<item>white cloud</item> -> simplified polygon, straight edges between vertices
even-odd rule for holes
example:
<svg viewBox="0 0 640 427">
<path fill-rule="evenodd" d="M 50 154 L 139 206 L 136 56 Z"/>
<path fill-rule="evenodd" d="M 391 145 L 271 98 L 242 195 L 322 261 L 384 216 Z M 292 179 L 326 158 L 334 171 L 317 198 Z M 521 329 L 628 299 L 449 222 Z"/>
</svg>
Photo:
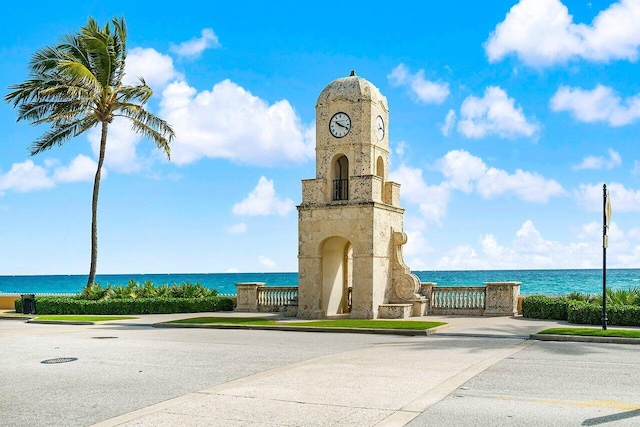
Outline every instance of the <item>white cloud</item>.
<svg viewBox="0 0 640 427">
<path fill-rule="evenodd" d="M 613 215 L 617 212 L 640 212 L 640 190 L 636 190 L 628 189 L 622 184 L 616 182 L 607 185 L 607 189 L 610 193 Z M 586 208 L 590 211 L 601 211 L 603 202 L 603 183 L 593 185 L 581 184 L 578 189 L 574 191 L 574 197 L 578 203 Z"/>
<path fill-rule="evenodd" d="M 433 252 L 433 249 L 428 243 L 421 230 L 414 230 L 406 229 L 404 230 L 407 235 L 407 242 L 403 248 L 403 255 L 407 257 L 416 257 L 421 255 L 425 255 Z"/>
<path fill-rule="evenodd" d="M 525 201 L 541 203 L 546 203 L 551 197 L 562 196 L 565 192 L 561 185 L 554 180 L 549 180 L 538 174 L 524 171 L 517 169 L 514 174 L 492 167 L 488 169 L 484 175 L 478 179 L 476 184 L 479 194 L 485 198 L 490 199 L 507 194 L 513 194 Z"/>
<path fill-rule="evenodd" d="M 134 173 L 140 171 L 145 161 L 137 156 L 136 146 L 143 139 L 131 129 L 130 124 L 126 118 L 116 117 L 113 122 L 109 125 L 105 156 L 105 165 L 110 169 L 124 173 Z M 99 152 L 101 132 L 99 127 L 95 127 L 88 132 L 87 137 L 92 146 L 92 150 L 96 158 L 99 156 Z M 147 141 L 151 144 L 153 142 Z"/>
<path fill-rule="evenodd" d="M 244 223 L 237 223 L 227 228 L 227 233 L 230 235 L 240 234 L 245 233 L 248 229 L 247 225 Z"/>
<path fill-rule="evenodd" d="M 260 216 L 275 215 L 286 216 L 295 206 L 294 202 L 290 199 L 282 200 L 275 192 L 273 180 L 268 180 L 266 177 L 262 176 L 253 191 L 242 201 L 233 206 L 233 213 L 237 215 L 250 216 Z"/>
<path fill-rule="evenodd" d="M 614 168 L 620 165 L 622 161 L 620 154 L 611 148 L 608 150 L 609 158 L 607 159 L 603 157 L 588 156 L 583 159 L 581 163 L 572 167 L 573 170 L 583 170 L 587 169 L 594 170 L 600 170 L 605 169 L 609 170 Z"/>
<path fill-rule="evenodd" d="M 606 62 L 612 60 L 628 60 L 634 63 L 638 58 L 638 47 L 640 43 L 640 3 L 636 0 L 622 0 L 611 5 L 596 16 L 590 25 L 575 23 L 566 6 L 558 0 L 522 0 L 510 9 L 503 22 L 497 25 L 484 46 L 490 62 L 496 62 L 513 53 L 526 64 L 532 66 L 546 66 L 579 58 L 593 61 Z"/>
<path fill-rule="evenodd" d="M 37 165 L 31 160 L 27 160 L 21 163 L 14 163 L 9 171 L 3 175 L 0 171 L 0 196 L 6 191 L 11 190 L 17 192 L 26 192 L 54 187 L 55 183 L 53 179 L 49 177 L 46 169 Z"/>
<path fill-rule="evenodd" d="M 504 196 L 514 196 L 525 201 L 535 203 L 547 203 L 551 197 L 565 196 L 566 192 L 555 180 L 548 179 L 534 172 L 523 171 L 518 169 L 512 174 L 506 171 L 492 167 L 488 167 L 481 158 L 474 156 L 463 150 L 452 150 L 434 163 L 434 168 L 442 173 L 446 179 L 437 185 L 429 185 L 424 181 L 421 169 L 408 166 L 403 164 L 397 169 L 390 172 L 390 179 L 402 185 L 401 195 L 403 200 L 410 204 L 417 204 L 424 219 L 439 224 L 446 214 L 452 191 L 456 190 L 468 193 L 475 191 L 484 199 L 493 199 Z"/>
<path fill-rule="evenodd" d="M 436 166 L 447 179 L 450 187 L 469 193 L 475 188 L 483 198 L 490 199 L 505 195 L 513 194 L 523 200 L 531 202 L 545 203 L 552 197 L 565 195 L 564 189 L 554 180 L 547 179 L 534 172 L 528 172 L 518 169 L 515 173 L 511 174 L 506 171 L 493 167 L 489 168 L 481 158 L 474 156 L 463 150 L 452 150 L 441 159 L 436 162 Z"/>
<path fill-rule="evenodd" d="M 409 69 L 406 65 L 401 63 L 395 68 L 391 72 L 387 77 L 393 86 L 403 86 L 408 88 L 413 98 L 424 103 L 435 104 L 440 104 L 449 96 L 450 92 L 448 83 L 435 82 L 424 79 L 424 70 L 420 69 L 416 74 L 411 74 Z"/>
<path fill-rule="evenodd" d="M 454 110 L 450 109 L 447 114 L 445 120 L 444 124 L 441 126 L 441 130 L 442 134 L 446 137 L 448 137 L 450 133 L 453 129 L 455 125 L 456 119 L 456 114 Z"/>
<path fill-rule="evenodd" d="M 179 45 L 172 45 L 170 50 L 180 56 L 192 58 L 196 58 L 200 56 L 204 50 L 211 48 L 217 48 L 221 46 L 217 36 L 212 29 L 206 28 L 201 31 L 201 37 L 192 39 L 188 41 L 180 43 Z"/>
<path fill-rule="evenodd" d="M 564 86 L 560 87 L 550 102 L 551 109 L 556 112 L 563 111 L 567 111 L 576 119 L 580 121 L 589 123 L 598 122 L 605 122 L 612 126 L 621 126 L 631 124 L 640 118 L 640 94 L 627 98 L 623 101 L 611 88 L 601 85 L 597 85 L 592 91 Z"/>
<path fill-rule="evenodd" d="M 486 261 L 481 259 L 471 245 L 461 245 L 451 250 L 437 262 L 436 269 L 441 270 L 484 270 L 488 269 L 490 264 Z"/>
<path fill-rule="evenodd" d="M 401 194 L 403 199 L 412 204 L 418 204 L 421 214 L 427 219 L 439 223 L 446 213 L 450 192 L 448 185 L 444 183 L 440 185 L 427 185 L 422 176 L 422 169 L 414 168 L 405 165 L 401 165 L 398 169 L 390 172 L 390 179 L 401 184 L 402 188 Z"/>
<path fill-rule="evenodd" d="M 436 162 L 436 167 L 447 179 L 452 188 L 468 193 L 472 192 L 474 182 L 481 178 L 487 172 L 487 167 L 481 158 L 472 155 L 466 151 L 462 150 L 452 150 Z"/>
<path fill-rule="evenodd" d="M 151 48 L 143 48 L 137 47 L 130 50 L 127 54 L 125 69 L 125 75 L 122 81 L 126 84 L 134 84 L 138 82 L 139 77 L 144 78 L 145 82 L 153 89 L 158 89 L 163 87 L 169 82 L 176 79 L 183 79 L 182 75 L 175 70 L 173 65 L 173 61 L 170 56 L 164 55 Z"/>
<path fill-rule="evenodd" d="M 483 252 L 491 258 L 499 258 L 503 255 L 504 247 L 499 245 L 493 234 L 487 234 L 482 240 L 481 244 Z"/>
<path fill-rule="evenodd" d="M 476 250 L 471 244 L 461 245 L 447 252 L 436 264 L 436 268 L 440 270 L 503 269 L 528 269 L 565 268 L 597 268 L 601 259 L 602 235 L 591 229 L 590 225 L 586 225 L 579 229 L 575 237 L 577 241 L 566 244 L 546 238 L 540 233 L 531 220 L 526 220 L 516 232 L 512 240 L 506 244 L 501 244 L 491 232 L 479 238 L 480 251 Z M 615 235 L 621 246 L 627 247 L 623 234 L 617 227 L 612 226 L 611 237 Z M 624 251 L 617 251 L 611 258 L 612 263 L 620 265 L 625 261 L 621 257 Z M 635 256 L 639 255 L 640 251 L 636 251 Z"/>
<path fill-rule="evenodd" d="M 53 174 L 53 179 L 57 182 L 93 181 L 95 177 L 98 165 L 93 159 L 82 154 L 79 154 L 76 158 L 72 160 L 68 167 L 63 166 L 56 169 Z M 103 168 L 101 172 L 102 177 L 106 176 L 107 171 Z"/>
<path fill-rule="evenodd" d="M 407 145 L 405 141 L 401 141 L 397 143 L 394 151 L 395 153 L 396 154 L 401 157 L 405 154 L 405 151 L 407 147 Z"/>
<path fill-rule="evenodd" d="M 259 263 L 266 267 L 270 269 L 273 269 L 276 265 L 276 263 L 270 259 L 262 255 L 259 255 L 258 259 Z"/>
<path fill-rule="evenodd" d="M 496 86 L 491 86 L 486 88 L 484 96 L 480 98 L 470 95 L 464 100 L 460 109 L 460 118 L 457 125 L 457 130 L 468 138 L 482 138 L 493 135 L 503 138 L 512 138 L 520 136 L 533 137 L 538 133 L 540 126 L 534 121 L 529 121 L 525 116 L 520 106 L 516 107 L 514 99 L 509 97 L 504 90 Z"/>
<path fill-rule="evenodd" d="M 63 183 L 83 181 L 93 181 L 97 166 L 96 162 L 84 155 L 79 155 L 67 166 L 59 166 L 60 162 L 54 159 L 46 159 L 44 162 L 44 167 L 37 165 L 30 159 L 20 163 L 14 163 L 9 171 L 3 174 L 0 170 L 0 197 L 7 191 L 11 191 L 24 193 L 37 190 L 48 189 L 55 187 L 57 183 Z M 103 177 L 107 174 L 106 169 L 103 169 Z"/>
<path fill-rule="evenodd" d="M 493 234 L 489 233 L 479 238 L 479 251 L 472 244 L 462 244 L 446 252 L 436 264 L 436 268 L 441 270 L 454 269 L 462 270 L 479 269 L 526 269 L 567 268 L 601 268 L 602 254 L 602 226 L 594 222 L 584 224 L 575 231 L 573 242 L 565 243 L 546 238 L 535 226 L 531 220 L 526 220 L 516 232 L 512 240 L 502 245 Z M 626 234 L 613 221 L 609 230 L 610 242 L 608 253 L 608 264 L 613 268 L 636 268 L 640 259 L 640 245 L 634 246 L 630 241 L 637 232 L 634 228 Z"/>
<path fill-rule="evenodd" d="M 182 165 L 193 162 L 203 157 L 228 159 L 238 163 L 265 166 L 281 166 L 291 163 L 303 163 L 315 156 L 315 126 L 305 126 L 287 100 L 281 100 L 271 105 L 229 80 L 225 80 L 213 86 L 211 91 L 198 92 L 185 82 L 174 82 L 164 89 L 160 116 L 172 124 L 177 136 L 172 145 L 172 162 Z"/>
<path fill-rule="evenodd" d="M 230 268 L 226 270 L 225 273 L 238 273 L 240 272 L 239 269 L 235 268 Z"/>
<path fill-rule="evenodd" d="M 632 174 L 636 175 L 640 174 L 640 161 L 636 160 L 634 163 L 634 166 L 632 170 Z"/>
</svg>

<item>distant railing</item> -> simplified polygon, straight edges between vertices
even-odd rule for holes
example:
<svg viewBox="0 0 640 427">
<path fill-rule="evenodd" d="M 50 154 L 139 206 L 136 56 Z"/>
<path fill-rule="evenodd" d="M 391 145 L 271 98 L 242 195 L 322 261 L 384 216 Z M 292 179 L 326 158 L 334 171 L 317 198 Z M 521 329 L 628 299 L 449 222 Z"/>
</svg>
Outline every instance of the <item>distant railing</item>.
<svg viewBox="0 0 640 427">
<path fill-rule="evenodd" d="M 298 293 L 298 287 L 281 286 L 277 287 L 273 286 L 261 287 L 257 289 L 257 303 L 258 311 L 276 312 L 285 311 L 288 306 L 293 305 L 297 305 Z"/>
<path fill-rule="evenodd" d="M 517 314 L 517 310 L 520 282 L 488 282 L 483 286 L 438 286 L 432 282 L 423 282 L 420 287 L 421 303 L 426 303 L 426 310 L 421 314 L 444 315 L 469 315 L 512 316 Z M 237 283 L 237 311 L 250 312 L 285 312 L 287 316 L 296 316 L 298 301 L 298 286 L 267 286 L 261 282 L 251 282 L 249 283 Z M 347 296 L 349 309 L 352 304 L 352 295 L 350 287 Z"/>
<path fill-rule="evenodd" d="M 485 308 L 486 287 L 482 286 L 476 286 L 472 287 L 432 287 L 431 302 L 429 313 L 434 314 L 470 314 L 473 312 L 483 312 Z"/>
<path fill-rule="evenodd" d="M 66 293 L 44 292 L 0 292 L 0 296 L 12 296 L 16 295 L 17 296 L 24 295 L 49 296 L 72 296 L 79 295 L 76 293 Z"/>
</svg>

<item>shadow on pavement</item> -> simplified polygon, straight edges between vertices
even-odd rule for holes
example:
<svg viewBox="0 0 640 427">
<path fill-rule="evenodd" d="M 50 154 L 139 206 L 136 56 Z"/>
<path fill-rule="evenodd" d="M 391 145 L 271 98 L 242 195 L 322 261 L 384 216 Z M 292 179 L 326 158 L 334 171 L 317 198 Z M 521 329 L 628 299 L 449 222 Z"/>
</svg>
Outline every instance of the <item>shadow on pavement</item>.
<svg viewBox="0 0 640 427">
<path fill-rule="evenodd" d="M 613 422 L 640 416 L 640 409 L 635 409 L 637 410 L 633 410 L 617 414 L 608 415 L 594 418 L 587 419 L 580 425 L 587 426 L 593 426 Z"/>
</svg>

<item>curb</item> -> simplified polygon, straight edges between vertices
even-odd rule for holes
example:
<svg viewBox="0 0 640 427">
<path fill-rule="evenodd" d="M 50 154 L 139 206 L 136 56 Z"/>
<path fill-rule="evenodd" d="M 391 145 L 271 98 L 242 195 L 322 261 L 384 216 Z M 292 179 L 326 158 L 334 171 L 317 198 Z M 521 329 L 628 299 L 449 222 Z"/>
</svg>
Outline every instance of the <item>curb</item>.
<svg viewBox="0 0 640 427">
<path fill-rule="evenodd" d="M 636 338 L 612 337 L 585 336 L 569 335 L 540 334 L 532 334 L 530 338 L 534 340 L 545 341 L 568 342 L 602 343 L 613 344 L 629 344 L 640 345 L 640 339 Z"/>
<path fill-rule="evenodd" d="M 448 324 L 439 326 L 426 330 L 402 329 L 385 329 L 363 328 L 344 328 L 338 327 L 332 328 L 324 327 L 273 325 L 248 325 L 226 324 L 186 324 L 161 322 L 151 325 L 156 328 L 191 328 L 214 329 L 231 329 L 236 330 L 240 329 L 253 330 L 269 330 L 284 331 L 307 332 L 342 333 L 376 334 L 383 335 L 420 336 L 426 336 L 435 334 L 439 330 L 452 326 Z"/>
<path fill-rule="evenodd" d="M 75 321 L 53 320 L 43 320 L 29 319 L 25 321 L 27 322 L 25 323 L 41 324 L 45 324 L 66 325 L 95 325 L 95 322 L 81 321 Z"/>
</svg>

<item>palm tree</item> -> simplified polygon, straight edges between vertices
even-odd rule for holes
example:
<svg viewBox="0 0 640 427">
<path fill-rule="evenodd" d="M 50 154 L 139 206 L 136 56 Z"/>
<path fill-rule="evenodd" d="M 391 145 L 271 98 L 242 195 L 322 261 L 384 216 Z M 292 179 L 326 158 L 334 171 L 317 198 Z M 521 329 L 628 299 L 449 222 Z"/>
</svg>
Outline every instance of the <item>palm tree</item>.
<svg viewBox="0 0 640 427">
<path fill-rule="evenodd" d="M 124 117 L 129 120 L 133 131 L 152 140 L 158 148 L 170 157 L 170 143 L 175 135 L 169 124 L 144 109 L 144 105 L 152 95 L 152 90 L 141 77 L 136 85 L 123 85 L 122 80 L 125 73 L 126 45 L 127 32 L 124 18 L 113 19 L 101 29 L 92 17 L 79 32 L 65 36 L 58 45 L 45 47 L 34 54 L 29 64 L 30 72 L 29 79 L 19 84 L 8 87 L 12 91 L 5 96 L 5 101 L 18 108 L 18 121 L 25 120 L 34 125 L 49 124 L 50 128 L 30 145 L 29 151 L 32 156 L 64 143 L 96 126 L 101 126 L 101 135 L 99 153 L 92 198 L 91 259 L 87 287 L 94 283 L 96 271 L 98 242 L 97 229 L 97 210 L 101 173 L 104 160 L 109 125 L 115 117 Z"/>
</svg>

